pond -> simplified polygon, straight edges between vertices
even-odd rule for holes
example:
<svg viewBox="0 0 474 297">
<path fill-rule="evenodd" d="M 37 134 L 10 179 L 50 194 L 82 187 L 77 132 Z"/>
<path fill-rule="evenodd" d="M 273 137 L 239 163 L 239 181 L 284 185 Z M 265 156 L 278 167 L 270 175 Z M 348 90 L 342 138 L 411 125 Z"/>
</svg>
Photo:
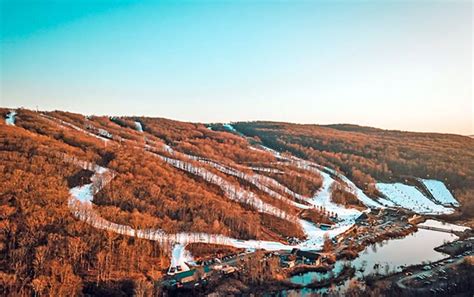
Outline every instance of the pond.
<svg viewBox="0 0 474 297">
<path fill-rule="evenodd" d="M 434 248 L 441 245 L 446 242 L 450 242 L 456 240 L 457 236 L 450 233 L 421 229 L 417 231 L 403 238 L 392 239 L 388 240 L 368 246 L 365 250 L 359 253 L 359 257 L 351 261 L 338 261 L 335 266 L 332 272 L 321 273 L 319 272 L 308 272 L 301 275 L 297 275 L 290 278 L 291 282 L 298 284 L 305 285 L 318 280 L 322 280 L 338 274 L 342 269 L 345 264 L 349 264 L 357 270 L 354 278 L 359 278 L 374 273 L 386 274 L 397 271 L 401 271 L 403 266 L 407 266 L 437 261 L 447 257 L 447 256 L 434 250 Z M 292 295 L 296 293 L 303 296 L 312 293 L 325 293 L 328 289 L 321 289 L 317 290 L 311 289 L 303 289 L 301 290 L 290 290 L 282 292 L 282 296 Z M 347 286 L 350 280 L 349 279 L 337 288 L 343 291 Z"/>
</svg>

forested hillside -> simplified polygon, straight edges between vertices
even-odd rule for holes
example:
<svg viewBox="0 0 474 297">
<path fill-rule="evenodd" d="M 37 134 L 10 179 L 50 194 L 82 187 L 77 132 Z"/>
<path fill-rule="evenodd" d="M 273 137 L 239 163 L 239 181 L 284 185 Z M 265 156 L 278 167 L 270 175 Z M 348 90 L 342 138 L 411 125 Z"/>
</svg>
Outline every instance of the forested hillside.
<svg viewBox="0 0 474 297">
<path fill-rule="evenodd" d="M 474 212 L 474 139 L 464 136 L 447 134 L 392 131 L 353 125 L 331 125 L 325 126 L 270 122 L 240 122 L 232 124 L 238 131 L 250 137 L 257 137 L 265 145 L 281 152 L 287 152 L 340 170 L 369 194 L 373 194 L 378 191 L 374 186 L 376 180 L 385 182 L 404 181 L 408 178 L 432 178 L 444 181 L 448 188 L 455 193 L 456 198 L 462 203 L 461 211 L 464 219 L 473 219 Z"/>
<path fill-rule="evenodd" d="M 410 213 L 449 214 L 462 218 L 472 214 L 473 170 L 472 139 L 451 135 L 406 133 L 348 126 L 327 127 L 276 123 L 235 123 L 236 132 L 230 125 L 208 125 L 145 117 L 86 116 L 62 111 L 39 112 L 23 109 L 12 111 L 0 107 L 0 172 L 0 224 L 0 295 L 28 296 L 101 295 L 123 295 L 156 293 L 155 282 L 166 273 L 171 261 L 170 249 L 174 246 L 188 246 L 197 258 L 211 255 L 216 251 L 248 248 L 274 250 L 298 247 L 317 249 L 323 246 L 324 241 L 348 230 L 364 210 L 397 206 Z M 453 205 L 442 205 L 427 199 L 430 205 L 420 210 L 402 201 L 397 204 L 380 194 L 375 181 L 395 181 L 411 176 L 424 177 L 429 176 L 444 181 L 462 203 L 462 213 L 456 212 Z M 320 224 L 331 227 L 329 236 Z"/>
<path fill-rule="evenodd" d="M 214 160 L 230 165 L 238 163 L 257 164 L 275 161 L 273 154 L 248 149 L 247 140 L 229 133 L 211 131 L 201 124 L 185 123 L 163 119 L 91 117 L 59 111 L 39 113 L 23 109 L 17 110 L 11 125 L 6 125 L 5 119 L 10 111 L 6 109 L 0 109 L 2 120 L 0 124 L 1 216 L 2 231 L 0 235 L 2 296 L 15 292 L 21 294 L 65 295 L 70 292 L 102 290 L 106 292 L 131 292 L 135 290 L 150 289 L 153 280 L 158 278 L 169 265 L 169 250 L 156 242 L 98 230 L 74 217 L 68 208 L 69 188 L 89 183 L 93 173 L 67 161 L 66 156 L 107 167 L 115 173 L 115 178 L 94 197 L 94 210 L 107 220 L 137 229 L 155 228 L 170 233 L 187 231 L 226 235 L 244 239 L 268 239 L 285 242 L 289 237 L 305 238 L 298 224 L 253 211 L 248 205 L 227 199 L 219 187 L 200 178 L 172 166 L 150 152 L 145 153 L 144 147 L 173 147 L 176 151 L 172 156 L 194 163 L 198 162 L 178 155 L 179 151 Z M 229 176 L 210 166 L 201 165 L 232 184 L 257 194 L 260 199 L 296 215 L 296 211 L 289 205 L 272 198 L 252 184 L 233 176 Z M 307 193 L 307 183 L 319 178 L 315 175 L 306 179 L 302 173 L 301 181 L 287 180 L 286 185 Z M 136 121 L 140 121 L 143 130 L 137 129 Z M 162 155 L 171 155 L 163 150 Z M 313 190 L 318 186 L 310 185 Z"/>
</svg>

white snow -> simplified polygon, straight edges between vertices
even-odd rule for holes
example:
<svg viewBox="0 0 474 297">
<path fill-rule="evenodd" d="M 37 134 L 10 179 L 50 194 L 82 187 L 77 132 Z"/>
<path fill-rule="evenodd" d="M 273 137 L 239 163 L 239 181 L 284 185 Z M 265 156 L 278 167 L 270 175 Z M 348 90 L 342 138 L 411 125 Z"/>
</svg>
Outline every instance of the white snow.
<svg viewBox="0 0 474 297">
<path fill-rule="evenodd" d="M 227 124 L 223 124 L 223 128 L 224 127 L 230 131 L 235 132 L 237 132 L 235 128 L 229 123 L 225 123 Z"/>
<path fill-rule="evenodd" d="M 462 232 L 468 229 L 471 229 L 468 227 L 447 223 L 435 220 L 429 219 L 424 222 L 425 223 L 420 223 L 419 226 L 422 226 L 435 227 L 450 230 L 456 231 L 460 231 Z"/>
<path fill-rule="evenodd" d="M 72 188 L 69 192 L 72 197 L 82 202 L 87 204 L 91 204 L 93 199 L 94 191 L 97 192 L 109 182 L 113 178 L 113 174 L 109 174 L 110 171 L 106 168 L 96 165 L 90 165 L 90 163 L 85 162 L 82 167 L 85 169 L 93 169 L 95 172 L 91 178 L 92 183 Z"/>
<path fill-rule="evenodd" d="M 70 194 L 76 199 L 84 203 L 91 203 L 93 199 L 92 186 L 92 184 L 85 184 L 87 185 L 80 186 L 70 189 Z"/>
<path fill-rule="evenodd" d="M 139 121 L 135 121 L 136 130 L 140 132 L 143 132 L 143 128 L 141 123 Z"/>
<path fill-rule="evenodd" d="M 345 176 L 341 175 L 343 174 L 338 174 L 339 177 L 345 182 L 346 182 L 350 189 L 352 189 L 357 197 L 362 203 L 368 207 L 377 208 L 384 208 L 382 207 L 384 206 L 370 198 L 359 188 L 351 181 Z"/>
<path fill-rule="evenodd" d="M 323 183 L 321 188 L 309 202 L 314 205 L 324 207 L 327 211 L 336 213 L 340 222 L 336 226 L 353 225 L 356 219 L 363 213 L 358 210 L 353 208 L 346 208 L 343 206 L 335 203 L 330 199 L 331 194 L 330 189 L 331 185 L 335 182 L 333 178 L 328 174 L 324 172 L 319 172 L 323 178 Z"/>
<path fill-rule="evenodd" d="M 73 129 L 77 131 L 79 131 L 88 135 L 96 138 L 106 142 L 110 140 L 106 138 L 99 135 L 97 135 L 81 128 L 75 125 L 49 115 L 44 114 L 40 114 L 42 117 L 54 122 L 56 124 L 62 126 L 66 126 Z M 90 128 L 95 129 L 92 125 L 86 125 Z M 112 137 L 111 133 L 109 137 Z"/>
<path fill-rule="evenodd" d="M 321 188 L 308 202 L 316 206 L 324 207 L 326 211 L 337 213 L 338 221 L 330 230 L 325 230 L 321 229 L 312 223 L 304 220 L 299 220 L 304 231 L 307 236 L 307 240 L 297 246 L 303 249 L 320 249 L 324 242 L 324 234 L 327 234 L 331 238 L 345 232 L 355 224 L 355 220 L 363 213 L 356 209 L 350 208 L 346 208 L 331 201 L 330 196 L 331 196 L 330 189 L 331 185 L 336 181 L 328 174 L 324 172 L 319 172 L 323 179 L 323 184 Z"/>
<path fill-rule="evenodd" d="M 172 252 L 171 263 L 170 267 L 174 267 L 181 266 L 183 272 L 184 271 L 188 271 L 189 267 L 187 266 L 186 262 L 190 262 L 193 260 L 189 252 L 185 250 L 185 245 L 181 244 L 176 244 L 173 248 Z"/>
<path fill-rule="evenodd" d="M 327 234 L 330 239 L 346 231 L 351 228 L 354 222 L 350 221 L 346 221 L 340 224 L 338 224 L 333 228 L 329 230 L 323 230 L 319 228 L 312 223 L 301 219 L 302 228 L 303 226 L 304 231 L 308 238 L 307 240 L 298 245 L 298 248 L 303 249 L 321 249 L 324 243 L 324 235 Z"/>
<path fill-rule="evenodd" d="M 104 174 L 109 171 L 109 169 L 99 166 L 95 166 L 95 171 L 96 173 L 101 175 Z"/>
<path fill-rule="evenodd" d="M 286 173 L 278 169 L 273 168 L 259 167 L 246 167 L 254 171 L 258 171 L 270 173 L 283 174 L 285 174 Z"/>
<path fill-rule="evenodd" d="M 380 203 L 386 207 L 396 207 L 396 204 L 389 200 L 381 197 L 379 197 L 378 200 Z"/>
<path fill-rule="evenodd" d="M 257 211 L 276 216 L 283 219 L 296 221 L 296 217 L 274 206 L 263 201 L 253 192 L 244 189 L 239 186 L 237 186 L 223 178 L 203 168 L 195 165 L 191 163 L 176 159 L 165 157 L 154 152 L 159 158 L 175 167 L 201 177 L 205 180 L 218 186 L 222 189 L 226 196 L 228 198 L 232 200 L 250 205 L 256 209 Z"/>
<path fill-rule="evenodd" d="M 172 266 L 180 265 L 184 271 L 188 268 L 185 262 L 189 262 L 193 260 L 184 248 L 186 244 L 196 242 L 215 244 L 228 245 L 240 248 L 253 249 L 278 250 L 290 250 L 294 248 L 309 249 L 320 249 L 323 243 L 324 237 L 326 233 L 331 237 L 335 236 L 345 231 L 351 227 L 355 219 L 361 213 L 356 210 L 350 210 L 340 207 L 329 201 L 328 189 L 333 181 L 329 176 L 324 176 L 325 180 L 323 188 L 312 200 L 314 205 L 323 205 L 330 211 L 335 211 L 341 219 L 332 230 L 323 230 L 315 226 L 314 224 L 304 220 L 298 220 L 307 236 L 307 240 L 297 245 L 287 245 L 279 242 L 252 240 L 242 240 L 217 234 L 185 232 L 173 234 L 168 234 L 159 229 L 142 229 L 136 230 L 126 225 L 117 224 L 106 220 L 94 212 L 93 208 L 76 208 L 76 203 L 70 203 L 71 210 L 78 218 L 87 222 L 96 228 L 107 230 L 121 234 L 163 242 L 170 242 L 176 244 L 172 253 Z M 71 158 L 73 162 L 84 168 L 93 169 L 95 172 L 91 179 L 93 183 L 88 185 L 80 186 L 70 189 L 71 197 L 71 202 L 80 201 L 88 205 L 92 205 L 93 194 L 103 188 L 114 176 L 113 172 L 105 168 L 86 162 L 79 162 Z M 233 193 L 238 196 L 245 196 L 245 190 L 236 188 Z M 187 167 L 195 174 L 198 174 L 203 168 Z"/>
<path fill-rule="evenodd" d="M 419 179 L 424 185 L 432 195 L 436 201 L 446 206 L 450 206 L 452 205 L 457 207 L 459 204 L 452 194 L 447 188 L 445 184 L 442 182 L 437 180 Z"/>
<path fill-rule="evenodd" d="M 295 246 L 286 245 L 278 242 L 267 241 L 251 240 L 245 240 L 233 239 L 228 243 L 234 247 L 238 248 L 253 249 L 263 249 L 268 251 L 281 250 L 290 250 L 294 248 Z"/>
<path fill-rule="evenodd" d="M 15 124 L 15 117 L 17 113 L 14 111 L 10 111 L 7 115 L 7 116 L 5 120 L 6 124 L 9 125 L 14 126 Z"/>
<path fill-rule="evenodd" d="M 342 179 L 353 191 L 356 196 L 365 206 L 375 208 L 382 208 L 385 206 L 380 203 L 370 198 L 359 188 L 350 180 L 345 176 L 328 167 L 325 167 L 315 163 L 305 160 L 299 158 L 294 156 L 288 157 L 282 155 L 278 152 L 272 149 L 262 145 L 261 146 L 264 150 L 273 154 L 276 158 L 285 160 L 289 161 L 298 167 L 306 170 L 315 171 L 319 171 L 324 170 Z"/>
<path fill-rule="evenodd" d="M 421 214 L 448 214 L 454 211 L 452 208 L 447 208 L 441 205 L 435 203 L 421 193 L 416 187 L 399 183 L 377 183 L 377 187 L 387 198 L 398 206 Z"/>
<path fill-rule="evenodd" d="M 112 138 L 112 134 L 107 131 L 107 130 L 100 128 L 98 130 L 99 135 L 107 138 Z"/>
</svg>

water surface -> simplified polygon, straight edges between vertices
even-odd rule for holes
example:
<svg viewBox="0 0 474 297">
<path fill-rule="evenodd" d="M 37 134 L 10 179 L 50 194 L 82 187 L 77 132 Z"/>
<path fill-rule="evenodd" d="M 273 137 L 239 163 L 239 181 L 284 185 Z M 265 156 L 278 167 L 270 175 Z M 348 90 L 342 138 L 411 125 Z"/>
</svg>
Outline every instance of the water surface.
<svg viewBox="0 0 474 297">
<path fill-rule="evenodd" d="M 365 250 L 359 253 L 359 257 L 351 261 L 345 260 L 336 262 L 335 267 L 332 272 L 320 273 L 322 272 L 309 272 L 291 277 L 290 281 L 297 284 L 306 285 L 318 280 L 322 280 L 338 274 L 342 271 L 343 266 L 349 264 L 357 270 L 354 278 L 359 278 L 374 273 L 387 274 L 396 271 L 401 271 L 403 266 L 407 266 L 438 261 L 448 256 L 433 249 L 447 242 L 456 240 L 457 236 L 450 233 L 421 229 L 419 230 L 403 238 L 390 239 L 385 241 L 368 246 Z M 328 289 L 304 289 L 300 290 L 290 290 L 282 292 L 282 295 L 286 296 L 296 293 L 304 296 L 311 293 L 326 293 Z M 346 280 L 343 284 L 337 286 L 336 290 L 345 291 L 350 280 Z"/>
</svg>

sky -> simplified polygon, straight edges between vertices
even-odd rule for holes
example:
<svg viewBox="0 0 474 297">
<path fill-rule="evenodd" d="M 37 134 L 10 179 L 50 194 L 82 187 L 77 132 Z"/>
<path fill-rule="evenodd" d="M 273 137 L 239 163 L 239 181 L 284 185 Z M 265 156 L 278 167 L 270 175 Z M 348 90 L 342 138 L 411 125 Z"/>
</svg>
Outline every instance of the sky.
<svg viewBox="0 0 474 297">
<path fill-rule="evenodd" d="M 222 122 L 252 120 L 265 120 L 322 124 L 347 123 L 390 129 L 465 134 L 474 134 L 473 77 L 473 5 L 471 1 L 390 1 L 336 1 L 151 1 L 89 0 L 77 1 L 1 0 L 0 52 L 0 106 L 50 110 L 64 110 L 86 114 L 107 115 L 144 115 L 198 122 Z"/>
</svg>

